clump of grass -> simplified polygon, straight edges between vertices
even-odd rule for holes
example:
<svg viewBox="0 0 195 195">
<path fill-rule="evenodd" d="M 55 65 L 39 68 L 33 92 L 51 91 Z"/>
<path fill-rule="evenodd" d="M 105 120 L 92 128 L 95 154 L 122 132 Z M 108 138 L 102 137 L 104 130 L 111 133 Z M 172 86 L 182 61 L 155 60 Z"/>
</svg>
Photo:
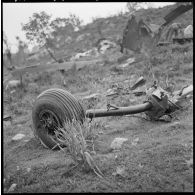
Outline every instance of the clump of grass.
<svg viewBox="0 0 195 195">
<path fill-rule="evenodd" d="M 58 128 L 58 131 L 55 131 L 56 136 L 58 141 L 64 145 L 66 145 L 68 150 L 76 164 L 77 165 L 73 167 L 84 166 L 87 170 L 91 169 L 95 174 L 101 178 L 103 178 L 103 174 L 98 167 L 95 162 L 92 156 L 91 155 L 92 151 L 89 150 L 90 145 L 93 144 L 93 139 L 94 139 L 96 135 L 94 131 L 95 131 L 94 125 L 85 121 L 83 124 L 75 120 L 71 121 L 73 122 L 67 121 L 69 122 L 64 123 L 63 128 Z M 58 144 L 61 150 L 65 152 L 65 150 Z"/>
</svg>

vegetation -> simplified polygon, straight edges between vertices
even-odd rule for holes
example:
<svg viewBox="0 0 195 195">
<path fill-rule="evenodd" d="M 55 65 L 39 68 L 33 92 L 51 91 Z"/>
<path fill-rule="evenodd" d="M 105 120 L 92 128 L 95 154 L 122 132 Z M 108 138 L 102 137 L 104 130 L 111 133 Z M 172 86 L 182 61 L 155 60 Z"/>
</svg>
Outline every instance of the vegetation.
<svg viewBox="0 0 195 195">
<path fill-rule="evenodd" d="M 155 122 L 144 120 L 144 114 L 119 117 L 107 117 L 94 119 L 90 124 L 87 120 L 83 125 L 76 122 L 65 124 L 63 128 L 59 130 L 58 138 L 68 146 L 58 151 L 45 149 L 33 135 L 31 118 L 33 103 L 37 96 L 43 91 L 50 88 L 61 88 L 69 91 L 82 102 L 83 108 L 106 108 L 107 102 L 119 106 L 126 106 L 138 104 L 145 101 L 145 96 L 136 97 L 132 94 L 107 97 L 103 95 L 107 90 L 117 88 L 121 90 L 130 90 L 130 86 L 142 75 L 146 80 L 146 88 L 153 84 L 153 75 L 163 89 L 170 88 L 174 91 L 178 90 L 187 85 L 192 84 L 193 78 L 193 43 L 187 43 L 183 45 L 174 44 L 155 48 L 149 62 L 152 68 L 149 73 L 145 60 L 135 63 L 124 68 L 120 68 L 120 63 L 116 59 L 123 54 L 119 52 L 108 53 L 113 62 L 101 66 L 96 63 L 77 71 L 69 70 L 63 73 L 59 72 L 44 72 L 25 75 L 23 88 L 16 88 L 9 91 L 3 90 L 4 114 L 10 114 L 13 119 L 11 123 L 3 121 L 3 138 L 3 184 L 4 192 L 8 192 L 12 184 L 17 184 L 12 193 L 37 193 L 46 192 L 50 193 L 83 192 L 193 192 L 193 99 L 187 101 L 183 111 L 179 110 L 173 119 L 168 123 L 160 121 Z M 102 19 L 101 27 L 103 34 L 106 38 L 110 37 L 114 40 L 121 35 L 128 18 L 126 14 L 99 19 L 71 34 L 73 41 L 68 45 L 59 47 L 55 55 L 62 59 L 66 55 L 74 55 L 78 48 L 87 50 L 100 38 L 96 27 Z M 161 9 L 138 10 L 136 14 L 142 17 L 149 16 L 153 22 L 160 23 L 160 19 L 175 6 L 169 6 Z M 115 137 L 124 137 L 128 139 L 124 144 L 120 151 L 112 151 L 109 146 Z M 191 10 L 178 19 L 183 24 L 194 23 Z M 83 95 L 97 93 L 101 96 L 89 101 L 83 99 Z M 12 141 L 12 137 L 18 133 L 24 133 L 26 137 L 19 141 Z M 47 55 L 42 58 L 34 61 L 31 65 L 39 62 L 44 63 L 51 62 Z M 77 37 L 88 32 L 93 36 L 80 41 L 76 41 Z M 43 45 L 47 43 L 43 35 Z"/>
</svg>

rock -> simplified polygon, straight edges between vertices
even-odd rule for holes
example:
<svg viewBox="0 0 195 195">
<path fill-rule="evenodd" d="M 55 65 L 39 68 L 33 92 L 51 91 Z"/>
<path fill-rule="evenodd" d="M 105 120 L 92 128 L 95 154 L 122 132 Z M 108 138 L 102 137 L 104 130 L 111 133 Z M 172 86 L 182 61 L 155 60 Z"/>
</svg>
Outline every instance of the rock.
<svg viewBox="0 0 195 195">
<path fill-rule="evenodd" d="M 17 185 L 16 183 L 13 183 L 8 190 L 8 192 L 13 192 L 15 189 Z"/>
<path fill-rule="evenodd" d="M 6 90 L 15 88 L 20 86 L 21 85 L 21 81 L 19 80 L 11 80 L 7 83 L 6 88 Z"/>
<path fill-rule="evenodd" d="M 16 92 L 15 88 L 14 90 L 10 91 L 10 94 L 12 94 Z"/>
<path fill-rule="evenodd" d="M 121 149 L 123 143 L 129 139 L 125 138 L 115 138 L 112 142 L 110 146 L 111 149 L 113 150 L 117 150 Z"/>
<path fill-rule="evenodd" d="M 24 138 L 26 136 L 23 134 L 16 134 L 12 139 L 12 141 L 18 141 Z"/>
<path fill-rule="evenodd" d="M 134 146 L 138 144 L 139 141 L 139 137 L 135 138 L 132 142 L 133 147 Z"/>
<path fill-rule="evenodd" d="M 193 26 L 192 25 L 188 25 L 184 30 L 184 37 L 187 38 L 192 38 L 193 36 Z"/>
</svg>

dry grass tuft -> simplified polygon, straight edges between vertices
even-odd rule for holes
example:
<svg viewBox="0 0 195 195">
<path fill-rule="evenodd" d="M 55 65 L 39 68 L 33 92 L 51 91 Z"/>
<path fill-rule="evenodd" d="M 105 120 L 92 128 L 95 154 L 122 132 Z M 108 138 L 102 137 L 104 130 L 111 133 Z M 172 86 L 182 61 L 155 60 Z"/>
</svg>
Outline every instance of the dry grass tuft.
<svg viewBox="0 0 195 195">
<path fill-rule="evenodd" d="M 87 169 L 91 169 L 98 177 L 103 178 L 103 174 L 97 166 L 91 154 L 93 152 L 88 149 L 93 145 L 93 141 L 97 135 L 95 131 L 96 129 L 96 124 L 90 123 L 89 124 L 86 120 L 83 124 L 75 120 L 71 121 L 73 122 L 65 122 L 63 128 L 58 128 L 58 131 L 55 131 L 56 135 L 58 141 L 64 145 L 66 145 L 68 150 L 76 164 L 76 166 L 74 167 L 83 166 Z M 65 150 L 58 144 L 61 150 L 65 152 Z"/>
</svg>

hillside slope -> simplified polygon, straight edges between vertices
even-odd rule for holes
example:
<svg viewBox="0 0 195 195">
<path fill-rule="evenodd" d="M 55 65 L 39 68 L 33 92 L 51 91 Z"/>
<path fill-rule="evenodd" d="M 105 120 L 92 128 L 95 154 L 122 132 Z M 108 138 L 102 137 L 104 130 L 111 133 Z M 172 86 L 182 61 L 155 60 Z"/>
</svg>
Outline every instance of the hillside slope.
<svg viewBox="0 0 195 195">
<path fill-rule="evenodd" d="M 3 90 L 3 114 L 11 115 L 13 121 L 3 121 L 3 184 L 4 192 L 25 193 L 37 193 L 46 192 L 50 193 L 85 192 L 192 192 L 194 187 L 193 180 L 193 99 L 191 95 L 182 108 L 173 114 L 170 122 L 156 121 L 147 120 L 144 113 L 120 117 L 106 117 L 93 119 L 96 136 L 94 140 L 93 156 L 98 166 L 104 175 L 104 179 L 101 179 L 91 171 L 80 167 L 72 173 L 66 174 L 75 163 L 68 151 L 55 151 L 44 148 L 38 140 L 34 137 L 32 129 L 32 110 L 36 97 L 46 89 L 55 88 L 60 88 L 68 91 L 80 100 L 84 109 L 90 109 L 105 108 L 108 103 L 118 106 L 127 106 L 139 104 L 146 100 L 145 96 L 136 96 L 131 93 L 125 95 L 121 94 L 114 97 L 106 97 L 105 93 L 116 88 L 123 91 L 131 92 L 130 88 L 141 75 L 148 81 L 140 90 L 144 90 L 153 84 L 155 78 L 162 88 L 172 91 L 176 91 L 193 82 L 193 43 L 187 43 L 183 45 L 174 44 L 156 48 L 150 61 L 142 61 L 122 67 L 117 60 L 101 64 L 92 64 L 79 70 L 71 69 L 63 73 L 59 71 L 51 72 L 42 72 L 24 75 L 23 79 L 24 85 L 15 89 Z M 99 39 L 99 35 L 92 32 L 101 20 L 110 22 L 110 26 L 105 24 L 103 37 L 119 37 L 128 18 L 124 16 L 115 16 L 95 21 L 84 28 L 82 33 L 90 33 L 95 36 L 94 43 Z M 72 55 L 80 48 L 87 49 L 92 47 L 90 40 L 82 40 L 59 50 L 58 56 Z M 110 146 L 113 140 L 118 137 L 127 138 L 121 149 L 117 151 L 111 150 Z M 158 16 L 171 7 L 166 7 L 154 11 L 154 20 L 159 20 Z M 189 11 L 182 19 L 186 24 L 193 19 Z M 85 101 L 83 97 L 96 93 L 99 97 Z M 11 139 L 18 133 L 24 134 L 23 138 L 17 141 Z M 49 57 L 38 60 L 42 64 L 50 61 Z M 107 55 L 117 59 L 116 53 L 112 52 Z"/>
</svg>

